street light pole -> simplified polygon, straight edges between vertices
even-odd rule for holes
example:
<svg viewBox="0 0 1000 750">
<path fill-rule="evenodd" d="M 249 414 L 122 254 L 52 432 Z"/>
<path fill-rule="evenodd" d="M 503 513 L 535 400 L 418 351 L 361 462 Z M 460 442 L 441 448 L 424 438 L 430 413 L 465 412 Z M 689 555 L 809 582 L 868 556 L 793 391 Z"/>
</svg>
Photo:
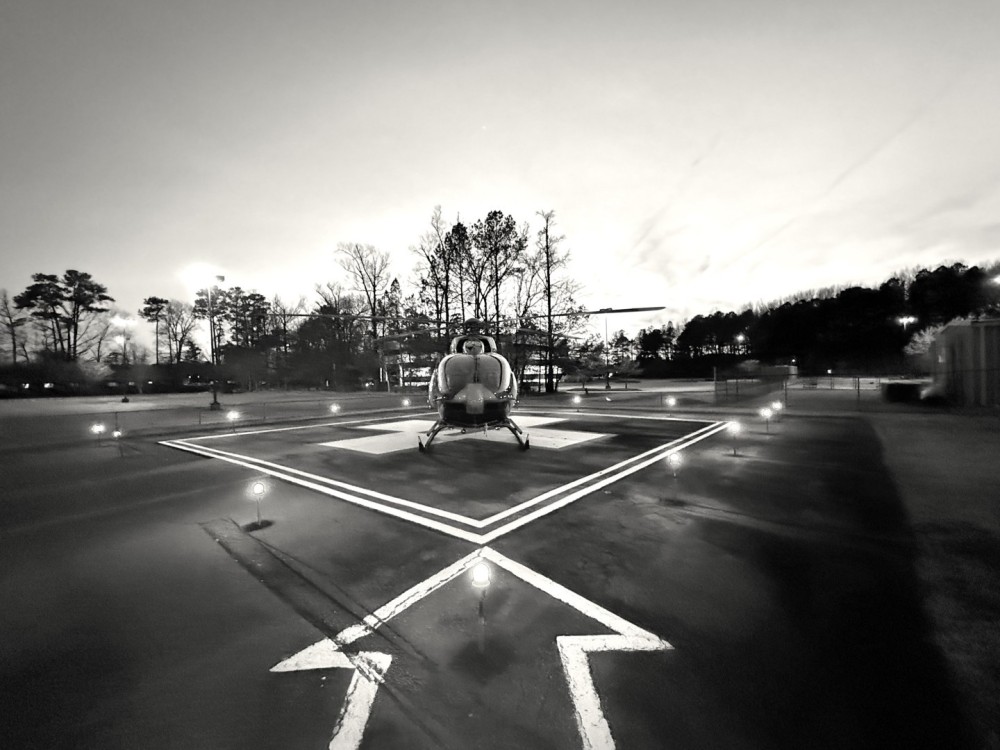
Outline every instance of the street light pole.
<svg viewBox="0 0 1000 750">
<path fill-rule="evenodd" d="M 611 390 L 610 379 L 611 373 L 610 369 L 608 331 L 608 324 L 607 313 L 610 312 L 611 308 L 602 308 L 598 311 L 604 313 L 605 331 L 604 341 L 605 359 L 605 382 L 606 380 L 605 389 L 607 390 Z"/>
<path fill-rule="evenodd" d="M 213 400 L 210 404 L 210 409 L 216 411 L 221 409 L 221 404 L 218 400 L 217 395 L 217 390 L 216 369 L 217 365 L 216 342 L 216 335 L 214 319 L 214 309 L 212 299 L 212 291 L 214 283 L 209 285 L 207 292 L 210 344 L 210 358 L 212 366 L 212 381 L 211 379 Z M 217 274 L 216 280 L 220 282 L 225 282 L 225 277 Z"/>
</svg>

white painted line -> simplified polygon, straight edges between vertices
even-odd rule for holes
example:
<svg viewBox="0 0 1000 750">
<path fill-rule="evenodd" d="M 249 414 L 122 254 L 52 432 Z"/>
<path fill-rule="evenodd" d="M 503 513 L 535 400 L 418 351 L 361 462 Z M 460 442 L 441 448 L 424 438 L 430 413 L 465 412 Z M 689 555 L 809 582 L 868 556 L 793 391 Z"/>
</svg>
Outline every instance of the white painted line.
<svg viewBox="0 0 1000 750">
<path fill-rule="evenodd" d="M 161 444 L 181 450 L 239 465 L 334 497 L 454 536 L 477 544 L 481 543 L 481 536 L 416 514 L 343 492 L 313 481 L 309 481 L 285 471 L 274 470 L 242 459 L 222 455 L 210 449 L 187 445 L 180 441 L 161 441 Z"/>
<path fill-rule="evenodd" d="M 479 557 L 487 560 L 506 570 L 515 576 L 552 597 L 566 604 L 618 634 L 636 639 L 652 639 L 668 648 L 669 644 L 662 642 L 651 633 L 631 623 L 617 615 L 537 572 L 505 556 L 501 553 L 489 547 L 483 547 L 479 552 Z"/>
<path fill-rule="evenodd" d="M 399 614 L 472 567 L 480 557 L 478 549 L 446 567 L 404 592 L 369 615 L 359 624 L 346 629 L 336 636 L 336 643 L 341 646 L 349 644 L 373 632 L 381 625 Z"/>
<path fill-rule="evenodd" d="M 348 657 L 333 640 L 328 638 L 320 641 L 288 658 L 271 668 L 270 672 L 284 672 L 339 668 L 353 668 L 353 665 Z"/>
<path fill-rule="evenodd" d="M 362 425 L 369 424 L 373 422 L 394 420 L 399 418 L 398 411 L 388 416 L 378 417 L 368 417 L 345 421 L 340 421 L 258 429 L 254 430 L 243 430 L 236 432 L 213 433 L 204 435 L 181 438 L 188 441 L 217 439 L 273 433 L 317 429 L 331 427 Z M 433 421 L 434 417 L 429 415 L 428 420 Z"/>
<path fill-rule="evenodd" d="M 483 527 L 491 525 L 502 519 L 515 515 L 528 508 L 543 502 L 568 490 L 619 470 L 621 468 L 646 457 L 674 447 L 688 438 L 713 429 L 716 425 L 712 424 L 705 427 L 695 432 L 626 459 L 616 464 L 553 489 L 511 508 L 488 517 L 482 520 Z"/>
<path fill-rule="evenodd" d="M 658 449 L 655 455 L 633 466 L 624 469 L 614 474 L 581 489 L 553 503 L 546 505 L 507 524 L 483 535 L 484 543 L 488 543 L 543 516 L 556 511 L 595 491 L 620 480 L 663 459 L 669 454 L 680 450 L 720 432 L 726 428 L 727 423 L 719 423 L 710 431 L 704 432 L 692 439 L 679 443 L 669 444 Z"/>
<path fill-rule="evenodd" d="M 355 671 L 347 691 L 345 702 L 334 728 L 332 738 L 328 746 L 329 750 L 356 750 L 360 747 L 364 732 L 379 688 L 391 663 L 391 655 L 375 652 L 361 652 L 353 659 Z"/>
<path fill-rule="evenodd" d="M 671 644 L 546 577 L 488 547 L 484 547 L 467 555 L 420 582 L 381 607 L 358 624 L 345 629 L 332 639 L 323 639 L 277 664 L 271 671 L 279 672 L 342 666 L 341 648 L 375 632 L 378 627 L 420 601 L 482 560 L 487 560 L 555 599 L 569 606 L 614 632 L 610 634 L 557 636 L 555 640 L 573 704 L 576 723 L 585 750 L 613 750 L 615 744 L 595 687 L 589 663 L 589 654 L 594 652 L 671 650 Z M 360 744 L 378 685 L 384 680 L 388 665 L 363 676 L 357 657 L 351 660 L 358 668 L 352 686 L 358 681 L 357 691 L 362 687 L 360 674 L 372 686 L 362 699 L 349 689 L 348 699 L 334 732 L 330 747 L 336 750 L 355 750 Z M 369 656 L 375 652 L 362 652 L 358 656 Z"/>
<path fill-rule="evenodd" d="M 615 747 L 614 740 L 604 715 L 590 669 L 589 657 L 580 644 L 567 640 L 563 637 L 557 637 L 556 642 L 574 709 L 574 718 L 581 737 L 583 750 L 604 750 Z"/>
<path fill-rule="evenodd" d="M 629 414 L 614 412 L 583 412 L 567 407 L 557 410 L 546 410 L 539 408 L 531 408 L 522 410 L 518 413 L 545 414 L 551 415 L 568 414 L 575 416 L 583 416 L 605 418 L 646 420 L 659 421 L 688 422 L 705 423 L 704 418 L 651 415 Z"/>
<path fill-rule="evenodd" d="M 401 498 L 394 497 L 365 488 L 267 461 L 262 459 L 203 446 L 189 446 L 187 450 L 206 456 L 215 457 L 245 466 L 249 465 L 273 476 L 280 476 L 287 473 L 302 477 L 310 481 L 326 484 L 386 502 L 406 507 L 475 527 L 482 527 L 481 522 L 471 518 Z M 185 443 L 184 439 L 174 441 L 162 441 L 162 444 L 172 447 L 180 447 Z"/>
<path fill-rule="evenodd" d="M 485 544 L 546 514 L 564 507 L 589 494 L 657 461 L 668 453 L 683 448 L 718 432 L 725 423 L 718 423 L 701 429 L 687 436 L 656 447 L 589 475 L 575 480 L 485 519 L 476 519 L 342 482 L 259 459 L 214 448 L 187 445 L 185 440 L 164 440 L 161 444 L 254 469 L 279 478 L 292 474 L 306 479 L 295 483 L 312 488 L 316 483 L 325 484 L 396 505 L 439 517 L 477 529 L 483 529 L 503 519 L 508 518 L 573 488 L 606 476 L 604 481 L 569 496 L 520 520 L 482 536 L 476 535 L 442 524 L 421 524 L 479 544 Z M 415 516 L 398 511 L 394 508 L 364 501 L 356 495 L 347 495 L 331 490 L 321 492 L 411 521 Z M 654 456 L 634 468 L 612 476 L 613 472 L 651 455 Z"/>
<path fill-rule="evenodd" d="M 659 639 L 639 639 L 621 635 L 604 636 L 557 636 L 556 642 L 567 680 L 567 684 L 574 706 L 574 715 L 584 750 L 607 750 L 616 746 L 600 702 L 589 665 L 589 654 L 595 652 L 618 651 L 644 651 L 667 650 L 673 647 Z"/>
<path fill-rule="evenodd" d="M 297 654 L 298 658 L 286 660 L 272 668 L 270 672 L 282 672 L 342 668 L 354 670 L 333 734 L 333 738 L 328 746 L 332 750 L 355 750 L 360 746 L 364 731 L 378 690 L 392 661 L 392 657 L 386 653 L 364 651 L 350 656 L 337 648 L 328 638 Z"/>
<path fill-rule="evenodd" d="M 539 518 L 562 508 L 581 498 L 655 463 L 667 455 L 692 445 L 725 429 L 728 423 L 718 421 L 691 434 L 649 450 L 600 471 L 566 484 L 485 519 L 476 519 L 400 498 L 395 497 L 259 459 L 208 447 L 189 445 L 186 439 L 160 441 L 163 445 L 236 464 L 405 520 L 478 544 L 486 544 Z M 488 533 L 480 535 L 403 510 L 407 508 L 477 529 L 483 529 L 581 485 L 582 489 L 540 508 Z"/>
</svg>

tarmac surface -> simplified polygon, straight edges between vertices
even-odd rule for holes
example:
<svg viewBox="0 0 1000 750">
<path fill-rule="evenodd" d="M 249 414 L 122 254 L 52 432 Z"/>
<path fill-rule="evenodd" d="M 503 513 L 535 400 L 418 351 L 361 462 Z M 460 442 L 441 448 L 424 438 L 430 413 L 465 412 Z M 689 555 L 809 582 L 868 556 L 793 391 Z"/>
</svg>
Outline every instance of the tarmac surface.
<svg viewBox="0 0 1000 750">
<path fill-rule="evenodd" d="M 699 384 L 646 383 L 620 389 L 524 399 L 517 413 L 532 436 L 532 450 L 521 452 L 507 432 L 440 440 L 427 455 L 416 451 L 415 431 L 431 417 L 416 396 L 258 393 L 225 395 L 220 411 L 207 409 L 208 395 L 0 402 L 0 596 L 6 604 L 0 622 L 0 747 L 408 748 L 1000 747 L 997 565 L 1000 518 L 994 488 L 1000 436 L 998 415 L 885 404 L 875 391 L 797 390 L 720 406 Z M 768 423 L 757 415 L 758 406 L 787 395 L 788 408 Z M 745 427 L 736 439 L 724 427 L 735 418 Z"/>
</svg>

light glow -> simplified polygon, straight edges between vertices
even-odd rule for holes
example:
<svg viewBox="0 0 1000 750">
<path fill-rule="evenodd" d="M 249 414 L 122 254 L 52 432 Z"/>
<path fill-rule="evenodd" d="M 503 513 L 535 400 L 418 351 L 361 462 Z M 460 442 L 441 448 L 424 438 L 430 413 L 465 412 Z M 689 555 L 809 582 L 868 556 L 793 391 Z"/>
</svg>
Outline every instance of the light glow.
<svg viewBox="0 0 1000 750">
<path fill-rule="evenodd" d="M 491 583 L 491 567 L 485 562 L 478 562 L 472 569 L 472 585 L 477 588 L 487 588 Z"/>
</svg>

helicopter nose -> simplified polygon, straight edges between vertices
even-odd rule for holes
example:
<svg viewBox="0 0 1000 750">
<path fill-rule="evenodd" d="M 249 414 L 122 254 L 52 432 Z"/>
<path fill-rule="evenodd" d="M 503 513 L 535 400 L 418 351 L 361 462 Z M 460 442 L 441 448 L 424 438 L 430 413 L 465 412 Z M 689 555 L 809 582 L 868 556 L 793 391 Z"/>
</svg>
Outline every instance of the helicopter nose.
<svg viewBox="0 0 1000 750">
<path fill-rule="evenodd" d="M 470 383 L 463 388 L 456 396 L 455 400 L 465 402 L 466 406 L 466 413 L 478 415 L 483 414 L 485 410 L 485 398 L 491 398 L 495 395 L 488 389 L 480 383 Z"/>
</svg>

